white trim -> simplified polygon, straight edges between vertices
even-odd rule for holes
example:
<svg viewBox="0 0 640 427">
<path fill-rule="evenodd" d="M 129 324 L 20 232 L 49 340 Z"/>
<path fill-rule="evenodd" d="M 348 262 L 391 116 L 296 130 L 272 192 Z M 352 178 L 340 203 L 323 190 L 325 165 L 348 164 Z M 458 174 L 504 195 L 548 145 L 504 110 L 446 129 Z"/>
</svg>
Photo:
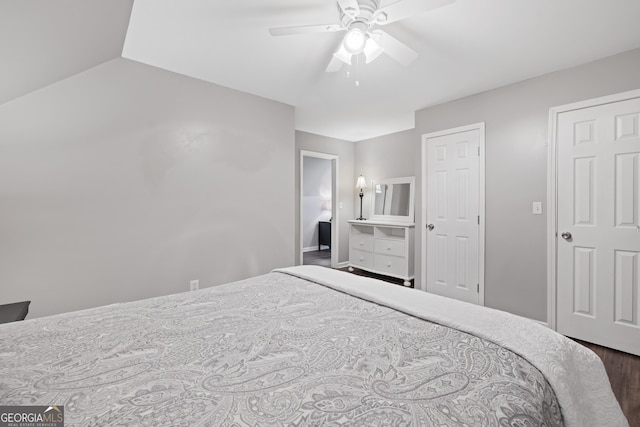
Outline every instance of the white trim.
<svg viewBox="0 0 640 427">
<path fill-rule="evenodd" d="M 349 265 L 349 261 L 344 261 L 346 262 L 340 262 L 337 266 L 338 270 L 339 269 L 347 268 Z"/>
<path fill-rule="evenodd" d="M 313 246 L 311 247 L 306 247 L 302 249 L 303 254 L 304 253 L 318 251 L 318 246 Z M 329 248 L 330 250 L 330 246 L 326 245 L 321 245 L 321 249 L 325 249 Z"/>
<path fill-rule="evenodd" d="M 339 156 L 331 154 L 304 150 L 300 150 L 299 173 L 299 182 L 300 186 L 299 193 L 299 243 L 300 251 L 298 259 L 298 265 L 303 265 L 303 254 L 305 251 L 303 247 L 303 193 L 304 157 L 312 157 L 331 160 L 332 170 L 332 215 L 331 238 L 332 245 L 331 248 L 331 267 L 335 269 L 338 264 L 339 246 L 339 211 L 338 207 L 339 193 Z"/>
<path fill-rule="evenodd" d="M 479 130 L 479 197 L 478 212 L 480 216 L 479 232 L 478 237 L 478 259 L 479 305 L 484 306 L 485 282 L 485 173 L 485 122 L 478 123 L 429 133 L 422 135 L 421 150 L 421 206 L 421 218 L 422 222 L 421 237 L 421 290 L 426 291 L 427 282 L 426 259 L 426 229 L 427 201 L 425 196 L 427 185 L 426 179 L 427 157 L 427 152 L 426 147 L 427 139 L 475 130 Z"/>
<path fill-rule="evenodd" d="M 549 110 L 548 160 L 547 169 L 547 285 L 547 322 L 550 329 L 557 330 L 557 214 L 557 141 L 557 128 L 558 116 L 562 113 L 612 103 L 619 102 L 631 99 L 640 98 L 640 90 L 634 90 L 554 107 Z"/>
<path fill-rule="evenodd" d="M 548 149 L 547 174 L 547 324 L 551 329 L 556 330 L 556 262 L 555 264 L 556 256 L 557 241 L 556 237 L 557 213 L 556 199 L 557 181 L 556 137 L 555 134 L 557 126 L 557 114 L 552 107 L 549 112 Z"/>
<path fill-rule="evenodd" d="M 371 187 L 370 208 L 369 217 L 371 221 L 389 222 L 393 222 L 407 224 L 413 224 L 415 220 L 414 204 L 415 196 L 414 192 L 415 190 L 415 176 L 410 176 L 406 177 L 402 177 L 381 179 L 376 181 L 371 181 L 370 185 Z M 410 184 L 409 197 L 409 204 L 408 215 L 403 216 L 386 214 L 375 214 L 376 201 L 375 190 L 375 186 L 382 184 Z"/>
</svg>

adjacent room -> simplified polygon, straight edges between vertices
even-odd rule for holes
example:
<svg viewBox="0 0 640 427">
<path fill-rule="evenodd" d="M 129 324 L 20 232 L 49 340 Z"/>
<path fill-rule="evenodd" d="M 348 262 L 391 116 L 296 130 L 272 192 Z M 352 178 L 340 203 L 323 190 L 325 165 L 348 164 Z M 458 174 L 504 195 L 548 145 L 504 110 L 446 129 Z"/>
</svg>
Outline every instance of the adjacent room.
<svg viewBox="0 0 640 427">
<path fill-rule="evenodd" d="M 523 425 L 640 427 L 640 25 L 639 0 L 251 0 L 230 2 L 195 0 L 0 0 L 0 407 L 42 407 L 69 425 Z"/>
</svg>

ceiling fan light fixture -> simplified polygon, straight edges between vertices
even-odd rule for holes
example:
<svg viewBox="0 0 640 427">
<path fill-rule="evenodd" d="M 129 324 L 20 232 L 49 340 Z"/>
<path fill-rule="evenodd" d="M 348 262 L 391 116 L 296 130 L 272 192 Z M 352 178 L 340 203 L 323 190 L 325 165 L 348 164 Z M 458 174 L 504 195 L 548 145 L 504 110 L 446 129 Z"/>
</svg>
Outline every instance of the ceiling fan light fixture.
<svg viewBox="0 0 640 427">
<path fill-rule="evenodd" d="M 352 27 L 347 33 L 344 38 L 343 45 L 347 52 L 353 55 L 357 55 L 361 53 L 364 49 L 366 45 L 368 37 L 367 33 L 363 29 L 356 27 Z"/>
<path fill-rule="evenodd" d="M 343 43 L 342 42 L 339 48 L 333 55 L 335 57 L 342 61 L 348 65 L 351 65 L 351 59 L 352 55 L 347 51 Z"/>
<path fill-rule="evenodd" d="M 347 7 L 344 9 L 344 13 L 350 17 L 355 18 L 353 17 L 357 16 L 358 10 L 357 10 L 353 7 Z"/>
<path fill-rule="evenodd" d="M 383 53 L 384 50 L 377 42 L 373 37 L 368 37 L 364 50 L 366 61 L 367 65 L 374 60 Z"/>
<path fill-rule="evenodd" d="M 383 25 L 387 23 L 388 19 L 388 15 L 384 12 L 381 12 L 377 14 L 375 18 L 375 22 L 380 25 Z"/>
</svg>

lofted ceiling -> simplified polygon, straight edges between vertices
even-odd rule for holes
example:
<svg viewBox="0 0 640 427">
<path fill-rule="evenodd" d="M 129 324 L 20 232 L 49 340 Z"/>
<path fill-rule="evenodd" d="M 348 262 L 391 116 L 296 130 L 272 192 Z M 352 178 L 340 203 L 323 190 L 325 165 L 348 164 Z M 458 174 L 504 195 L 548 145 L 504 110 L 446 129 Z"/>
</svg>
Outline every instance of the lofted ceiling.
<svg viewBox="0 0 640 427">
<path fill-rule="evenodd" d="M 325 73 L 325 68 L 344 33 L 320 33 L 274 37 L 269 34 L 268 27 L 337 23 L 339 19 L 335 0 L 245 0 L 223 1 L 199 0 L 135 0 L 123 53 L 124 57 L 296 106 L 296 129 L 347 140 L 359 140 L 412 128 L 415 110 L 640 47 L 640 0 L 458 0 L 453 4 L 385 26 L 385 30 L 417 51 L 420 56 L 410 67 L 403 67 L 384 54 L 368 65 L 351 66 L 351 77 L 347 77 L 346 68 L 336 73 Z M 356 73 L 361 86 L 354 85 Z M 394 1 L 381 0 L 381 6 Z"/>
<path fill-rule="evenodd" d="M 384 30 L 419 53 L 418 59 L 406 68 L 384 54 L 371 63 L 345 67 L 338 73 L 325 73 L 325 68 L 344 33 L 321 33 L 274 37 L 267 32 L 269 27 L 338 23 L 336 0 L 4 0 L 0 0 L 0 51 L 4 55 L 0 72 L 0 104 L 34 90 L 119 56 L 292 105 L 296 113 L 296 129 L 342 139 L 355 141 L 412 128 L 416 110 L 640 47 L 640 0 L 457 0 L 453 4 L 385 26 Z M 382 7 L 395 0 L 380 0 Z"/>
<path fill-rule="evenodd" d="M 0 105 L 100 64 L 121 56 L 132 6 L 133 0 L 0 0 Z"/>
</svg>

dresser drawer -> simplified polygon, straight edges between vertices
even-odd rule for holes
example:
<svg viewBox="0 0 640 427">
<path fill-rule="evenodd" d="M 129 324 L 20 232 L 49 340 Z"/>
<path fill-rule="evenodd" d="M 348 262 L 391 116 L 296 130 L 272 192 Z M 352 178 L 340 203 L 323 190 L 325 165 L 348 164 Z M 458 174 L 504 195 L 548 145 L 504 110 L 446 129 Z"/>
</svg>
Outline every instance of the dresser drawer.
<svg viewBox="0 0 640 427">
<path fill-rule="evenodd" d="M 375 254 L 375 263 L 374 268 L 383 274 L 387 274 L 392 275 L 406 277 L 407 275 L 407 263 L 406 258 L 402 257 L 391 256 Z"/>
<path fill-rule="evenodd" d="M 405 256 L 405 242 L 403 241 L 389 240 L 383 239 L 379 239 L 375 241 L 375 254 L 391 255 L 403 257 Z"/>
<path fill-rule="evenodd" d="M 352 235 L 350 241 L 350 247 L 353 249 L 372 252 L 374 244 L 374 239 L 368 236 Z"/>
<path fill-rule="evenodd" d="M 373 268 L 373 254 L 374 253 L 355 249 L 350 249 L 349 259 L 350 265 L 358 267 L 368 268 L 369 269 Z"/>
</svg>

